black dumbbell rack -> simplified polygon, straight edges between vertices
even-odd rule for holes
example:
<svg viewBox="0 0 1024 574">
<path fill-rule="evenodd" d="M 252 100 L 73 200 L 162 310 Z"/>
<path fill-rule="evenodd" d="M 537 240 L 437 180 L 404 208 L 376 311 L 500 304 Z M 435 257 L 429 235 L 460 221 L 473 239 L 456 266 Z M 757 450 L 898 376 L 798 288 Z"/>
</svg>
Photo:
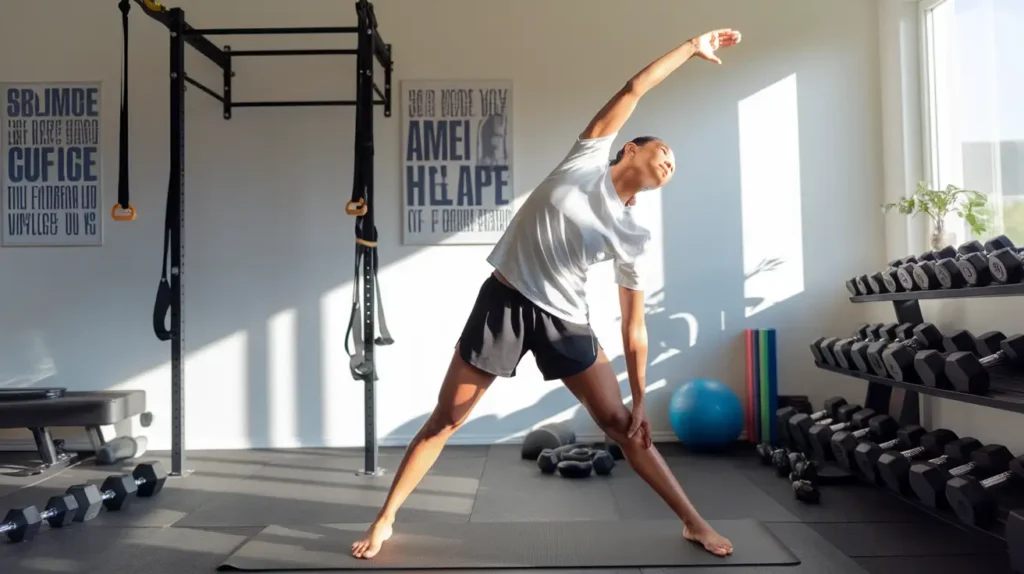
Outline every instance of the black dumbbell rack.
<svg viewBox="0 0 1024 574">
<path fill-rule="evenodd" d="M 898 420 L 901 425 L 920 424 L 920 394 L 927 395 L 1024 414 L 1024 373 L 1006 365 L 997 366 L 990 369 L 990 389 L 985 395 L 978 395 L 949 390 L 939 389 L 851 370 L 847 370 L 824 363 L 814 363 L 818 368 L 869 381 L 864 406 L 882 413 L 888 413 L 894 387 L 903 390 L 904 394 Z M 850 302 L 859 303 L 892 301 L 897 324 L 910 323 L 916 325 L 924 322 L 919 300 L 928 300 L 979 297 L 1003 297 L 1024 295 L 1024 283 L 978 287 L 859 295 L 850 297 Z M 939 510 L 928 507 L 910 497 L 903 497 L 883 487 L 878 487 L 908 503 L 963 529 L 979 532 L 1006 541 L 1005 524 L 1001 521 L 989 528 L 981 528 L 960 522 L 951 510 Z"/>
</svg>

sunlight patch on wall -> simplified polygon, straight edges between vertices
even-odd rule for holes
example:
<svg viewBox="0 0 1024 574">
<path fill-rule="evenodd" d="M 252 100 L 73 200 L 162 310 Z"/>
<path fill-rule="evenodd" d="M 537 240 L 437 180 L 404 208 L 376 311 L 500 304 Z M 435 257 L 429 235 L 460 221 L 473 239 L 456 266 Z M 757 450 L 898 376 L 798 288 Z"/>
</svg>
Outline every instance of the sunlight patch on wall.
<svg viewBox="0 0 1024 574">
<path fill-rule="evenodd" d="M 249 448 L 248 388 L 249 383 L 248 362 L 248 332 L 241 329 L 194 351 L 182 353 L 185 366 L 185 417 L 187 450 Z M 139 390 L 145 392 L 147 409 L 154 416 L 153 425 L 147 428 L 136 427 L 133 431 L 147 437 L 149 450 L 168 450 L 171 445 L 171 392 L 170 343 L 161 347 L 167 350 L 168 361 L 108 387 L 109 390 Z"/>
<path fill-rule="evenodd" d="M 187 433 L 186 449 L 224 448 L 225 437 L 244 437 L 245 447 L 249 446 L 249 415 L 247 406 L 249 393 L 248 352 L 248 331 L 238 331 L 187 355 L 185 359 L 186 401 L 186 425 L 192 429 L 202 429 L 201 433 Z M 163 383 L 168 390 L 166 404 L 170 406 L 169 373 Z M 169 429 L 170 417 L 169 411 L 166 417 L 160 419 Z"/>
<path fill-rule="evenodd" d="M 269 425 L 268 438 L 272 447 L 288 448 L 301 446 L 298 423 L 298 398 L 297 315 L 296 309 L 286 309 L 275 314 L 267 321 L 267 331 L 268 351 L 267 356 L 269 412 L 267 417 Z"/>
<path fill-rule="evenodd" d="M 744 284 L 746 317 L 750 317 L 804 291 L 803 253 L 797 77 L 793 74 L 741 101 L 738 106 L 741 183 Z"/>
</svg>

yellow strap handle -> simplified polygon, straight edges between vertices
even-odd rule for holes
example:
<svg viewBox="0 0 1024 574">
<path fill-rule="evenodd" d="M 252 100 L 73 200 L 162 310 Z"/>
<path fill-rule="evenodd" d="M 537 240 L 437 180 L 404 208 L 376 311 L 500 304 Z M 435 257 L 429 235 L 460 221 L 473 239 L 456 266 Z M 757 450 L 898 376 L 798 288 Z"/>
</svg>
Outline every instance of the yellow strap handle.
<svg viewBox="0 0 1024 574">
<path fill-rule="evenodd" d="M 154 0 L 143 0 L 145 7 L 149 10 L 153 11 L 162 12 L 166 10 L 166 8 L 158 2 Z"/>
<path fill-rule="evenodd" d="M 111 216 L 116 221 L 131 221 L 136 219 L 136 211 L 133 205 L 129 203 L 128 208 L 123 210 L 120 205 L 121 204 L 115 203 L 111 209 Z"/>
<path fill-rule="evenodd" d="M 364 199 L 360 198 L 358 201 L 349 201 L 346 205 L 345 209 L 347 214 L 353 216 L 364 216 L 367 212 L 367 207 Z"/>
</svg>

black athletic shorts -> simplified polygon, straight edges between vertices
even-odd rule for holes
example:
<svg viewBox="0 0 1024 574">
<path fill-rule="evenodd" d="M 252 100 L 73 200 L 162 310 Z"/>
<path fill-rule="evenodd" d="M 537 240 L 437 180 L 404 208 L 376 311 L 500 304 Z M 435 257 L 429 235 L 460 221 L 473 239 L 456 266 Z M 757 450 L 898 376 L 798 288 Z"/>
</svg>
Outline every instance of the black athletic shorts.
<svg viewBox="0 0 1024 574">
<path fill-rule="evenodd" d="M 518 291 L 502 283 L 492 274 L 484 282 L 458 342 L 461 357 L 468 363 L 486 372 L 503 377 L 514 377 L 519 363 L 528 350 L 532 353 L 545 380 L 561 379 L 583 372 L 597 360 L 599 345 L 589 324 L 570 323 L 554 316 L 538 307 Z"/>
</svg>

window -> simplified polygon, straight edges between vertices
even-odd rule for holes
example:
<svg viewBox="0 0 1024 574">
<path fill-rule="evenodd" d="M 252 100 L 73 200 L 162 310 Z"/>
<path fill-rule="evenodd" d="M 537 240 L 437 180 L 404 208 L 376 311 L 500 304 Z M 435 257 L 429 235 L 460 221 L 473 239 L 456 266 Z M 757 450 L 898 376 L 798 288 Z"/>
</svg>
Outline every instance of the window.
<svg viewBox="0 0 1024 574">
<path fill-rule="evenodd" d="M 923 70 L 926 179 L 933 188 L 952 185 L 985 193 L 989 199 L 985 212 L 988 218 L 986 237 L 975 237 L 955 214 L 946 227 L 956 235 L 956 240 L 981 239 L 1004 233 L 1018 245 L 1024 245 L 1024 34 L 1024 0 L 924 0 L 922 4 Z"/>
</svg>

